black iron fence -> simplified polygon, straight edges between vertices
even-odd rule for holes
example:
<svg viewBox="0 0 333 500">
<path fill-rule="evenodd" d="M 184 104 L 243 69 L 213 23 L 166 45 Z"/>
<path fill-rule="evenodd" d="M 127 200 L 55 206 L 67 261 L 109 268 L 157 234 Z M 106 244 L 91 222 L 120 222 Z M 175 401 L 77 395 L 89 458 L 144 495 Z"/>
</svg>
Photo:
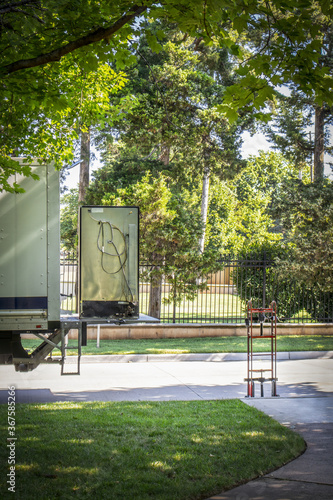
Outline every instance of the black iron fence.
<svg viewBox="0 0 333 500">
<path fill-rule="evenodd" d="M 333 294 L 321 292 L 315 289 L 309 290 L 293 281 L 279 278 L 276 266 L 269 259 L 239 258 L 229 256 L 222 259 L 223 269 L 211 275 L 207 281 L 206 287 L 202 290 L 198 290 L 193 300 L 187 298 L 185 293 L 181 295 L 180 301 L 176 303 L 172 301 L 170 284 L 162 281 L 161 300 L 161 321 L 165 323 L 243 323 L 246 316 L 246 310 L 247 302 L 251 299 L 254 307 L 268 307 L 273 299 L 277 304 L 279 321 L 291 323 L 328 323 L 333 322 Z M 77 285 L 78 269 L 76 259 L 66 255 L 61 260 L 61 281 L 62 313 L 77 312 Z M 142 281 L 140 285 L 140 312 L 145 314 L 149 313 L 150 283 Z"/>
</svg>

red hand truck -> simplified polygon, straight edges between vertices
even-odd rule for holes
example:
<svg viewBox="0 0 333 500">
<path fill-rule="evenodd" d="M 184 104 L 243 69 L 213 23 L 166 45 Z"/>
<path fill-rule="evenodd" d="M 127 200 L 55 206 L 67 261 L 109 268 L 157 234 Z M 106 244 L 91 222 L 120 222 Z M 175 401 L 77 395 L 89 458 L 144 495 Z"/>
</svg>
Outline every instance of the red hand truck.
<svg viewBox="0 0 333 500">
<path fill-rule="evenodd" d="M 255 397 L 255 382 L 259 382 L 261 387 L 261 397 L 264 397 L 264 382 L 271 381 L 271 397 L 277 397 L 276 386 L 277 379 L 276 374 L 277 365 L 276 354 L 276 348 L 277 306 L 274 300 L 268 308 L 253 308 L 251 299 L 247 306 L 247 316 L 246 320 L 247 332 L 247 378 L 243 380 L 247 381 L 247 397 Z M 265 354 L 254 351 L 256 339 L 271 339 L 270 346 L 270 352 Z M 264 356 L 269 356 L 269 360 L 268 367 L 262 368 L 258 367 L 258 361 L 261 361 Z M 264 328 L 264 323 L 267 319 L 269 323 L 269 328 Z"/>
</svg>

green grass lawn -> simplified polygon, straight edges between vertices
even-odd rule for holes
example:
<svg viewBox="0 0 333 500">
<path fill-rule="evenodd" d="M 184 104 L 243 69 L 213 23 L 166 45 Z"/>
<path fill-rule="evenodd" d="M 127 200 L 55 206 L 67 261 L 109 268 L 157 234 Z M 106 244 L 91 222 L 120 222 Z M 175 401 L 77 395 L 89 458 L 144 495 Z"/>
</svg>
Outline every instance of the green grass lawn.
<svg viewBox="0 0 333 500">
<path fill-rule="evenodd" d="M 0 477 L 1 498 L 36 499 L 85 499 L 186 500 L 203 499 L 268 472 L 284 464 L 304 451 L 305 444 L 302 438 L 266 415 L 238 400 L 219 401 L 163 402 L 75 402 L 40 404 L 20 404 L 16 405 L 15 479 L 16 487 L 15 494 L 8 491 L 7 478 L 9 449 L 4 445 L 0 447 L 2 470 Z M 0 405 L 0 425 L 1 443 L 5 443 L 8 436 L 7 405 Z"/>
<path fill-rule="evenodd" d="M 215 353 L 238 352 L 247 352 L 247 337 L 210 337 L 202 338 L 194 337 L 196 338 L 162 339 L 139 339 L 135 340 L 131 339 L 119 340 L 101 340 L 99 348 L 96 348 L 96 340 L 89 340 L 87 346 L 82 348 L 82 354 L 164 354 L 173 353 L 177 354 L 186 353 Z M 277 350 L 281 352 L 286 351 L 308 351 L 333 350 L 333 336 L 327 335 L 315 335 L 311 336 L 297 335 L 289 336 L 277 336 Z M 270 350 L 270 341 L 267 339 L 257 339 L 255 345 L 256 351 L 263 352 Z M 39 339 L 27 339 L 22 342 L 26 349 L 31 350 L 39 345 Z M 54 355 L 60 355 L 60 350 L 53 350 Z M 69 356 L 72 351 L 68 351 Z"/>
</svg>

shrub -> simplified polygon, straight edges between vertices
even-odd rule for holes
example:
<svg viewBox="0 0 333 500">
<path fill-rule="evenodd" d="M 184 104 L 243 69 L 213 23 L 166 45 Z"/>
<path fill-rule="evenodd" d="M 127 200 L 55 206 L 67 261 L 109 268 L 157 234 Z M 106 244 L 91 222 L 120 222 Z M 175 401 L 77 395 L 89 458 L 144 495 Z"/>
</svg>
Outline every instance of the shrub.
<svg viewBox="0 0 333 500">
<path fill-rule="evenodd" d="M 317 288 L 313 288 L 309 295 L 309 299 L 306 304 L 305 307 L 307 311 L 316 322 L 323 323 L 328 323 L 333 322 L 333 293 L 329 292 L 322 292 Z"/>
<path fill-rule="evenodd" d="M 238 255 L 239 265 L 233 272 L 233 280 L 240 298 L 246 304 L 251 299 L 254 307 L 268 307 L 273 300 L 277 303 L 277 311 L 279 320 L 284 321 L 289 320 L 298 313 L 301 304 L 302 288 L 293 280 L 280 276 L 278 267 L 276 262 L 281 256 L 286 257 L 286 250 L 277 245 L 275 247 L 269 246 L 252 249 L 247 252 L 243 251 Z"/>
</svg>

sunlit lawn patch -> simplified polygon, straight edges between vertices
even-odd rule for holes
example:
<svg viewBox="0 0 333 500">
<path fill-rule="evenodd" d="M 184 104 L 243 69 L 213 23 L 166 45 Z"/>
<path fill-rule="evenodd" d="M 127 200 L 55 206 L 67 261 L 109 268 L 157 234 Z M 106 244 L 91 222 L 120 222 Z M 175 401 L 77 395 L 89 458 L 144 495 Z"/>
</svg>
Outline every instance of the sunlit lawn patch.
<svg viewBox="0 0 333 500">
<path fill-rule="evenodd" d="M 257 410 L 237 400 L 224 401 L 163 402 L 125 402 L 61 403 L 26 405 L 16 405 L 16 497 L 26 500 L 39 498 L 46 499 L 55 498 L 156 499 L 203 499 L 282 465 L 300 453 L 305 448 L 303 439 Z M 7 492 L 6 479 L 7 450 L 3 445 L 0 449 L 2 468 L 0 487 L 2 498 L 11 498 L 12 493 Z M 5 444 L 7 436 L 6 404 L 0 407 L 1 425 L 1 442 Z"/>
</svg>

